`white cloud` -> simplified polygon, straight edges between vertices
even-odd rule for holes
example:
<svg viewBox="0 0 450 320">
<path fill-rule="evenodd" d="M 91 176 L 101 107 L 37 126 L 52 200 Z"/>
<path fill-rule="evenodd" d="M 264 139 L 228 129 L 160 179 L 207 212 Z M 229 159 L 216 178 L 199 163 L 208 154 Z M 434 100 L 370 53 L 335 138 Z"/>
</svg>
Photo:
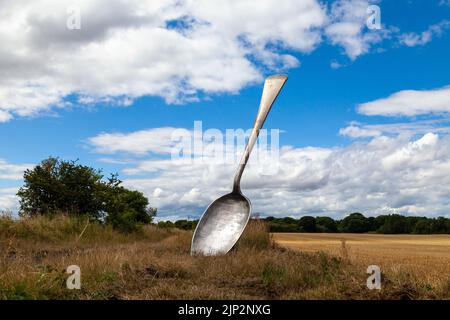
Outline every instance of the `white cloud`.
<svg viewBox="0 0 450 320">
<path fill-rule="evenodd" d="M 422 46 L 432 41 L 433 37 L 438 37 L 442 35 L 446 29 L 450 28 L 450 21 L 445 20 L 437 24 L 431 25 L 427 30 L 420 33 L 416 33 L 412 32 L 401 34 L 399 37 L 400 43 L 409 47 L 419 46 L 418 45 Z"/>
<path fill-rule="evenodd" d="M 23 174 L 25 170 L 33 166 L 31 165 L 33 164 L 12 164 L 2 159 L 0 159 L 0 179 L 7 180 L 20 180 L 23 178 Z"/>
<path fill-rule="evenodd" d="M 15 181 L 22 180 L 24 171 L 29 168 L 33 166 L 32 164 L 15 164 L 9 163 L 3 159 L 0 159 L 0 184 L 0 204 L 0 212 L 4 211 L 8 211 L 17 212 L 19 205 L 18 199 L 16 195 L 19 187 L 6 187 L 4 186 L 8 180 Z"/>
<path fill-rule="evenodd" d="M 313 0 L 276 2 L 271 0 L 263 0 L 256 3 L 249 1 L 238 1 L 220 0 L 216 1 L 202 0 L 188 0 L 189 10 L 194 16 L 202 20 L 211 22 L 214 32 L 219 34 L 226 33 L 227 37 L 234 38 L 242 35 L 255 49 L 265 51 L 264 47 L 269 43 L 273 44 L 280 41 L 283 46 L 303 52 L 310 52 L 320 41 L 320 29 L 326 21 L 326 15 L 317 1 Z"/>
<path fill-rule="evenodd" d="M 382 135 L 391 136 L 401 136 L 410 138 L 419 135 L 423 135 L 430 132 L 438 133 L 443 135 L 450 134 L 450 118 L 442 118 L 425 120 L 420 120 L 411 122 L 380 124 L 361 124 L 357 122 L 351 122 L 349 126 L 348 126 L 339 130 L 340 135 L 346 136 L 352 138 L 363 138 L 374 137 Z"/>
<path fill-rule="evenodd" d="M 325 33 L 332 44 L 342 46 L 349 57 L 353 60 L 359 56 L 368 52 L 372 45 L 380 42 L 389 35 L 389 31 L 384 29 L 378 30 L 369 30 L 366 25 L 368 16 L 367 9 L 371 4 L 368 0 L 339 0 L 332 3 L 330 11 L 330 17 L 331 23 L 325 28 Z"/>
<path fill-rule="evenodd" d="M 413 116 L 427 114 L 431 114 L 448 113 L 450 110 L 450 86 L 440 88 L 431 90 L 404 90 L 393 94 L 388 97 L 361 104 L 358 107 L 358 112 L 366 115 L 399 116 Z"/>
<path fill-rule="evenodd" d="M 69 104 L 65 97 L 73 94 L 79 97 L 77 103 L 88 104 L 101 102 L 128 105 L 136 98 L 148 95 L 161 96 L 169 103 L 195 100 L 200 91 L 208 94 L 223 93 L 235 93 L 244 87 L 262 80 L 260 66 L 253 61 L 259 61 L 262 68 L 283 69 L 299 66 L 299 60 L 283 51 L 310 52 L 319 44 L 321 36 L 320 27 L 325 23 L 326 13 L 316 0 L 288 1 L 264 0 L 256 2 L 247 1 L 155 0 L 110 1 L 102 0 L 44 0 L 40 1 L 4 0 L 0 17 L 0 73 L 0 121 L 5 122 L 16 116 L 30 116 Z M 66 10 L 73 6 L 81 8 L 81 30 L 67 30 L 66 22 L 70 15 Z"/>
<path fill-rule="evenodd" d="M 10 212 L 14 213 L 17 212 L 19 205 L 18 199 L 16 195 L 14 194 L 3 194 L 1 188 L 0 189 L 0 213 L 5 212 Z"/>
<path fill-rule="evenodd" d="M 330 67 L 333 69 L 338 69 L 344 67 L 344 65 L 334 60 L 330 62 Z"/>
<path fill-rule="evenodd" d="M 361 0 L 339 0 L 330 5 L 321 4 L 318 0 L 207 1 L 203 0 L 113 0 L 43 0 L 39 1 L 3 0 L 0 15 L 0 73 L 0 122 L 6 122 L 17 116 L 32 116 L 75 104 L 94 104 L 98 103 L 128 105 L 141 96 L 161 96 L 169 103 L 179 103 L 197 100 L 199 96 L 226 93 L 234 94 L 245 87 L 262 81 L 262 72 L 278 71 L 300 66 L 300 61 L 291 53 L 310 53 L 326 38 L 334 45 L 342 46 L 351 60 L 369 51 L 371 46 L 385 38 L 386 30 L 368 30 L 365 25 L 369 2 Z M 67 9 L 75 6 L 81 10 L 81 30 L 69 30 L 66 26 L 70 14 Z"/>
<path fill-rule="evenodd" d="M 361 126 L 355 125 L 350 125 L 350 126 L 340 129 L 339 134 L 345 136 L 351 137 L 354 138 L 375 137 L 381 135 L 381 132 L 378 130 L 365 128 Z"/>
<path fill-rule="evenodd" d="M 386 157 L 382 160 L 383 166 L 389 169 L 398 169 L 403 166 L 407 167 L 411 169 L 413 165 L 419 165 L 419 170 L 421 164 L 425 161 L 433 161 L 435 156 L 432 152 L 437 149 L 435 148 L 439 141 L 439 137 L 435 134 L 431 133 L 427 133 L 422 137 L 415 141 L 410 142 Z M 423 156 L 417 158 L 414 156 L 419 153 Z"/>
<path fill-rule="evenodd" d="M 7 122 L 12 119 L 12 115 L 9 113 L 5 111 L 0 110 L 0 123 L 5 122 Z"/>
<path fill-rule="evenodd" d="M 290 215 L 321 214 L 339 217 L 351 211 L 358 210 L 370 214 L 390 213 L 395 212 L 412 215 L 448 215 L 450 207 L 447 200 L 450 193 L 450 138 L 446 135 L 441 136 L 430 131 L 418 137 L 401 134 L 389 136 L 384 134 L 388 128 L 363 128 L 352 136 L 361 136 L 369 139 L 359 140 L 345 147 L 323 148 L 308 147 L 302 148 L 283 146 L 279 153 L 279 161 L 275 158 L 265 161 L 253 161 L 245 171 L 242 181 L 242 189 L 252 202 L 254 212 L 281 216 Z M 236 163 L 217 163 L 205 161 L 193 161 L 162 159 L 156 159 L 147 156 L 147 158 L 128 159 L 127 164 L 122 172 L 126 186 L 143 191 L 149 197 L 151 204 L 159 208 L 162 219 L 167 216 L 177 217 L 198 216 L 211 201 L 231 190 L 232 179 L 236 168 Z M 278 171 L 269 171 L 268 162 L 271 167 L 278 166 Z M 353 127 L 362 127 L 358 123 L 352 123 Z M 365 130 L 370 132 L 366 134 L 360 134 Z"/>
<path fill-rule="evenodd" d="M 16 194 L 18 190 L 18 187 L 5 187 L 1 188 L 0 186 L 0 213 L 5 212 L 13 212 L 13 213 L 17 212 L 17 210 L 19 206 L 19 202 L 17 197 Z"/>
<path fill-rule="evenodd" d="M 103 133 L 88 139 L 89 144 L 95 147 L 97 152 L 104 153 L 110 153 L 123 152 L 138 155 L 144 155 L 150 152 L 157 153 L 170 153 L 177 143 L 172 140 L 172 135 L 177 132 L 177 128 L 165 127 L 138 131 L 127 134 L 121 133 Z"/>
</svg>

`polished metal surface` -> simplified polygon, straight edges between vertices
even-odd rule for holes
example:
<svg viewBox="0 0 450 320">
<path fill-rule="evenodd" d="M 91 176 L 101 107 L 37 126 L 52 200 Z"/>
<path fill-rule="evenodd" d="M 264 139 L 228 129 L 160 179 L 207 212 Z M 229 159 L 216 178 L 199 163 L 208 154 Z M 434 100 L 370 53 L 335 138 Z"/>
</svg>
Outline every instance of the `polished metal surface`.
<svg viewBox="0 0 450 320">
<path fill-rule="evenodd" d="M 267 78 L 265 82 L 258 112 L 254 125 L 234 179 L 233 190 L 232 192 L 219 198 L 210 204 L 203 214 L 197 226 L 192 239 L 191 254 L 214 255 L 226 254 L 235 244 L 243 232 L 247 224 L 251 214 L 251 204 L 248 198 L 243 195 L 240 188 L 240 181 L 244 170 L 254 145 L 258 137 L 260 131 L 275 100 L 285 83 L 288 77 L 285 75 L 275 75 Z"/>
</svg>

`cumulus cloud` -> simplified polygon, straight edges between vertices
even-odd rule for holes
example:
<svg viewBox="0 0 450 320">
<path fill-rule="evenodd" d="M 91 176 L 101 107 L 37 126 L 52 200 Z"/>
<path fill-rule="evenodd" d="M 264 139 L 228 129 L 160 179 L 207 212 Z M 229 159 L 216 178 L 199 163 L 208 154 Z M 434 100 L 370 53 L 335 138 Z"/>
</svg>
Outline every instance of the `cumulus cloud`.
<svg viewBox="0 0 450 320">
<path fill-rule="evenodd" d="M 150 154 L 162 156 L 169 156 L 176 159 L 185 159 L 193 156 L 202 158 L 206 161 L 225 162 L 229 160 L 233 161 L 236 157 L 236 153 L 242 151 L 245 145 L 245 140 L 250 135 L 250 130 L 230 130 L 224 135 L 219 131 L 213 128 L 202 132 L 201 122 L 195 122 L 194 129 L 175 128 L 167 127 L 150 129 L 127 133 L 102 133 L 87 140 L 88 144 L 94 148 L 96 152 L 106 154 L 122 153 L 127 155 L 136 156 L 145 156 Z M 103 158 L 102 161 L 111 163 L 122 164 L 120 160 L 108 158 Z M 231 141 L 231 148 L 227 147 L 222 143 L 225 138 Z M 261 129 L 260 136 L 267 136 L 267 130 Z M 268 146 L 259 144 L 258 143 L 257 150 L 261 148 L 266 150 Z M 156 161 L 153 165 L 157 165 Z"/>
<path fill-rule="evenodd" d="M 148 95 L 161 96 L 169 103 L 195 100 L 200 91 L 208 94 L 221 93 L 234 93 L 246 86 L 262 80 L 260 67 L 272 69 L 292 68 L 299 65 L 297 58 L 282 51 L 310 52 L 317 46 L 321 38 L 319 28 L 325 23 L 326 13 L 316 0 L 286 1 L 265 0 L 256 2 L 242 1 L 162 0 L 158 1 L 54 0 L 33 1 L 15 0 L 4 0 L 0 17 L 0 70 L 3 76 L 0 80 L 0 121 L 5 122 L 15 116 L 30 116 L 70 104 L 66 98 L 72 94 L 79 104 L 106 103 L 116 103 L 128 105 L 136 98 Z M 67 20 L 72 18 L 70 8 L 79 8 L 81 29 L 67 29 Z"/>
<path fill-rule="evenodd" d="M 333 69 L 338 69 L 344 67 L 344 65 L 334 60 L 330 62 L 330 67 Z"/>
<path fill-rule="evenodd" d="M 30 164 L 12 164 L 3 159 L 0 159 L 0 179 L 5 180 L 21 180 L 23 176 L 24 171 L 33 166 Z"/>
<path fill-rule="evenodd" d="M 178 129 L 176 128 L 165 127 L 138 131 L 127 134 L 123 133 L 103 133 L 88 139 L 89 144 L 95 147 L 97 152 L 102 153 L 110 153 L 123 152 L 138 155 L 144 155 L 150 152 L 157 153 L 170 153 L 176 145 L 176 142 L 172 138 Z"/>
<path fill-rule="evenodd" d="M 352 122 L 346 127 L 339 130 L 340 135 L 356 139 L 361 138 L 368 138 L 382 135 L 391 136 L 395 136 L 412 137 L 425 134 L 431 132 L 445 135 L 450 133 L 450 118 L 442 118 L 425 120 L 420 120 L 412 122 L 391 123 L 385 124 L 363 124 L 356 122 Z"/>
<path fill-rule="evenodd" d="M 12 119 L 12 115 L 9 113 L 5 111 L 1 110 L 0 111 L 0 123 L 5 122 L 6 122 Z"/>
<path fill-rule="evenodd" d="M 358 112 L 366 115 L 399 116 L 413 116 L 427 114 L 431 114 L 448 113 L 450 110 L 450 86 L 429 90 L 403 90 L 393 94 L 388 97 L 361 104 L 358 107 Z"/>
<path fill-rule="evenodd" d="M 350 126 L 340 129 L 339 134 L 343 136 L 347 136 L 349 137 L 356 138 L 373 137 L 381 135 L 381 131 L 374 129 L 372 129 L 365 127 L 351 124 Z"/>
<path fill-rule="evenodd" d="M 389 30 L 369 30 L 366 25 L 368 15 L 367 10 L 371 3 L 366 0 L 340 0 L 332 3 L 330 11 L 330 17 L 331 23 L 325 28 L 325 33 L 332 44 L 342 46 L 349 57 L 353 60 L 359 56 L 368 52 L 372 45 L 380 42 L 389 35 Z"/>
<path fill-rule="evenodd" d="M 446 29 L 450 28 L 450 21 L 445 20 L 437 24 L 432 25 L 426 30 L 420 33 L 416 33 L 412 32 L 404 33 L 399 36 L 400 43 L 409 47 L 422 46 L 430 42 L 434 37 L 438 37 L 442 35 L 446 30 Z"/>
<path fill-rule="evenodd" d="M 203 0 L 113 0 L 44 0 L 40 1 L 2 0 L 0 16 L 0 73 L 0 122 L 6 122 L 17 116 L 32 116 L 76 104 L 110 104 L 131 105 L 135 99 L 144 96 L 161 96 L 168 103 L 180 103 L 194 101 L 205 94 L 235 93 L 245 87 L 262 81 L 264 72 L 285 70 L 299 66 L 301 62 L 292 53 L 311 53 L 326 37 L 332 44 L 344 47 L 346 54 L 353 59 L 366 52 L 384 36 L 382 31 L 370 31 L 365 26 L 367 0 L 339 0 L 330 5 L 314 0 L 209 1 Z M 74 20 L 79 9 L 81 29 L 67 29 L 67 21 Z"/>
<path fill-rule="evenodd" d="M 3 159 L 0 159 L 0 182 L 2 183 L 0 186 L 0 211 L 17 211 L 18 207 L 18 200 L 16 194 L 19 187 L 5 187 L 4 185 L 8 183 L 15 183 L 19 180 L 22 180 L 24 171 L 27 169 L 32 167 L 32 164 L 16 164 L 10 163 Z"/>
<path fill-rule="evenodd" d="M 322 148 L 311 147 L 297 148 L 290 146 L 281 146 L 278 155 L 267 161 L 253 161 L 245 171 L 242 181 L 242 190 L 252 201 L 254 212 L 283 216 L 288 215 L 323 214 L 339 217 L 351 211 L 358 210 L 370 214 L 391 213 L 395 212 L 412 215 L 448 215 L 449 206 L 446 200 L 450 193 L 450 161 L 450 139 L 445 133 L 439 134 L 430 131 L 420 135 L 386 134 L 387 128 L 360 128 L 370 133 L 361 134 L 359 130 L 354 136 L 367 138 L 344 147 Z M 160 211 L 160 218 L 175 217 L 199 216 L 207 205 L 219 196 L 230 191 L 238 159 L 233 163 L 217 163 L 206 160 L 157 158 L 147 154 L 146 158 L 128 159 L 121 173 L 126 175 L 124 181 L 128 187 L 143 191 Z M 353 122 L 352 127 L 363 126 Z M 121 158 L 119 153 L 111 157 Z M 432 125 L 428 125 L 428 129 L 433 130 Z"/>
<path fill-rule="evenodd" d="M 16 191 L 17 193 L 17 189 L 14 191 L 8 189 L 4 189 L 0 188 L 0 213 L 3 212 L 16 212 L 18 208 L 19 204 L 18 199 L 15 194 Z"/>
</svg>

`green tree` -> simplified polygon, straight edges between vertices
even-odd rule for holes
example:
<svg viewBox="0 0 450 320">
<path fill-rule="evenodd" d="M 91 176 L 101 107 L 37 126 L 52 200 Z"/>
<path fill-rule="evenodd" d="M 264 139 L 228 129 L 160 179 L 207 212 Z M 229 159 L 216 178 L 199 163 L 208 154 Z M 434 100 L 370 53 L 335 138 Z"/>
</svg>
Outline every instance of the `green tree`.
<svg viewBox="0 0 450 320">
<path fill-rule="evenodd" d="M 336 221 L 329 217 L 316 217 L 316 223 L 317 227 L 320 232 L 337 232 L 337 225 Z"/>
<path fill-rule="evenodd" d="M 101 182 L 102 176 L 101 172 L 92 168 L 78 164 L 74 161 L 63 161 L 57 158 L 50 157 L 32 169 L 26 170 L 24 174 L 24 186 L 19 189 L 18 194 L 20 201 L 20 214 L 26 216 L 45 215 L 60 212 L 75 215 L 89 215 L 95 218 L 101 218 L 102 210 L 101 196 L 100 195 L 102 190 L 108 187 L 108 183 Z"/>
<path fill-rule="evenodd" d="M 339 228 L 341 232 L 348 233 L 361 233 L 368 232 L 370 229 L 370 225 L 369 221 L 363 214 L 359 213 L 353 213 L 343 219 L 339 224 Z"/>
<path fill-rule="evenodd" d="M 380 215 L 376 217 L 375 216 L 375 221 L 374 226 L 375 224 L 376 228 L 374 231 L 380 232 L 380 229 L 384 224 L 388 216 L 386 215 Z"/>
<path fill-rule="evenodd" d="M 114 228 L 119 229 L 125 232 L 130 232 L 135 230 L 141 224 L 148 224 L 152 222 L 153 218 L 156 214 L 156 209 L 148 207 L 148 200 L 140 191 L 132 191 L 120 186 L 116 186 L 117 187 L 108 190 L 106 198 L 104 202 L 105 204 L 105 210 L 107 213 L 106 222 L 111 224 Z"/>
<path fill-rule="evenodd" d="M 376 232 L 378 230 L 381 225 L 380 225 L 375 217 L 368 217 L 368 223 L 369 227 L 368 228 L 368 232 Z"/>
<path fill-rule="evenodd" d="M 418 221 L 417 222 L 414 227 L 414 233 L 419 234 L 430 234 L 432 229 L 431 223 L 426 218 Z"/>
<path fill-rule="evenodd" d="M 300 217 L 299 224 L 298 222 L 301 231 L 304 232 L 316 232 L 317 230 L 316 225 L 316 221 L 314 217 L 310 216 L 305 216 L 301 218 Z"/>
<path fill-rule="evenodd" d="M 87 215 L 94 219 L 110 223 L 115 227 L 130 230 L 140 223 L 151 223 L 157 210 L 148 207 L 148 200 L 141 192 L 129 190 L 123 187 L 116 174 L 105 181 L 100 170 L 79 164 L 75 161 L 65 161 L 58 158 L 50 157 L 31 169 L 24 171 L 24 186 L 19 189 L 18 194 L 20 201 L 20 214 L 24 216 L 49 215 L 60 213 L 71 215 Z"/>
<path fill-rule="evenodd" d="M 269 226 L 269 230 L 272 232 L 300 232 L 299 224 L 299 221 L 290 217 L 280 218 L 269 217 L 265 219 L 268 221 Z"/>
<path fill-rule="evenodd" d="M 175 227 L 180 229 L 189 230 L 194 230 L 196 226 L 198 221 L 194 220 L 177 220 L 174 224 Z"/>
<path fill-rule="evenodd" d="M 412 232 L 412 228 L 407 219 L 403 216 L 397 214 L 387 215 L 384 221 L 384 224 L 380 227 L 378 231 L 381 233 L 388 234 L 405 234 L 410 233 Z"/>
<path fill-rule="evenodd" d="M 157 224 L 158 227 L 163 228 L 172 228 L 174 227 L 174 223 L 170 221 L 159 221 Z"/>
<path fill-rule="evenodd" d="M 431 232 L 435 234 L 441 234 L 450 233 L 449 226 L 450 228 L 450 220 L 443 217 L 439 217 L 435 219 L 434 218 L 431 224 Z"/>
</svg>

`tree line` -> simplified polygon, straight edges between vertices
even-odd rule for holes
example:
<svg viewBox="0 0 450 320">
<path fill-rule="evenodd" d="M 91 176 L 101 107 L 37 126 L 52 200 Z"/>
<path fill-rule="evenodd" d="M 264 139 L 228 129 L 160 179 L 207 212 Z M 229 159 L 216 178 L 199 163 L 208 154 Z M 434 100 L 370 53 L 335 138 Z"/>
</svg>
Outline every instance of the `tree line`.
<svg viewBox="0 0 450 320">
<path fill-rule="evenodd" d="M 384 215 L 380 215 L 376 217 L 367 217 L 360 213 L 352 213 L 340 220 L 335 220 L 329 217 L 319 217 L 305 216 L 298 219 L 267 217 L 265 220 L 269 222 L 269 227 L 272 232 L 327 232 L 334 233 L 338 232 L 345 233 L 370 233 L 393 234 L 450 234 L 450 219 L 444 217 L 430 218 L 426 217 L 406 216 L 396 214 Z"/>
<path fill-rule="evenodd" d="M 352 213 L 340 220 L 336 220 L 330 217 L 323 217 L 304 216 L 298 219 L 288 217 L 278 218 L 270 216 L 262 219 L 268 223 L 270 232 L 283 232 L 326 233 L 370 233 L 393 234 L 450 234 L 450 219 L 443 217 L 433 218 L 409 216 L 404 216 L 396 214 L 386 215 L 380 215 L 376 217 L 367 217 L 360 213 Z M 158 226 L 163 227 L 174 227 L 187 230 L 192 230 L 196 227 L 198 220 L 179 220 L 174 222 L 168 221 L 162 221 L 158 222 Z"/>
</svg>

